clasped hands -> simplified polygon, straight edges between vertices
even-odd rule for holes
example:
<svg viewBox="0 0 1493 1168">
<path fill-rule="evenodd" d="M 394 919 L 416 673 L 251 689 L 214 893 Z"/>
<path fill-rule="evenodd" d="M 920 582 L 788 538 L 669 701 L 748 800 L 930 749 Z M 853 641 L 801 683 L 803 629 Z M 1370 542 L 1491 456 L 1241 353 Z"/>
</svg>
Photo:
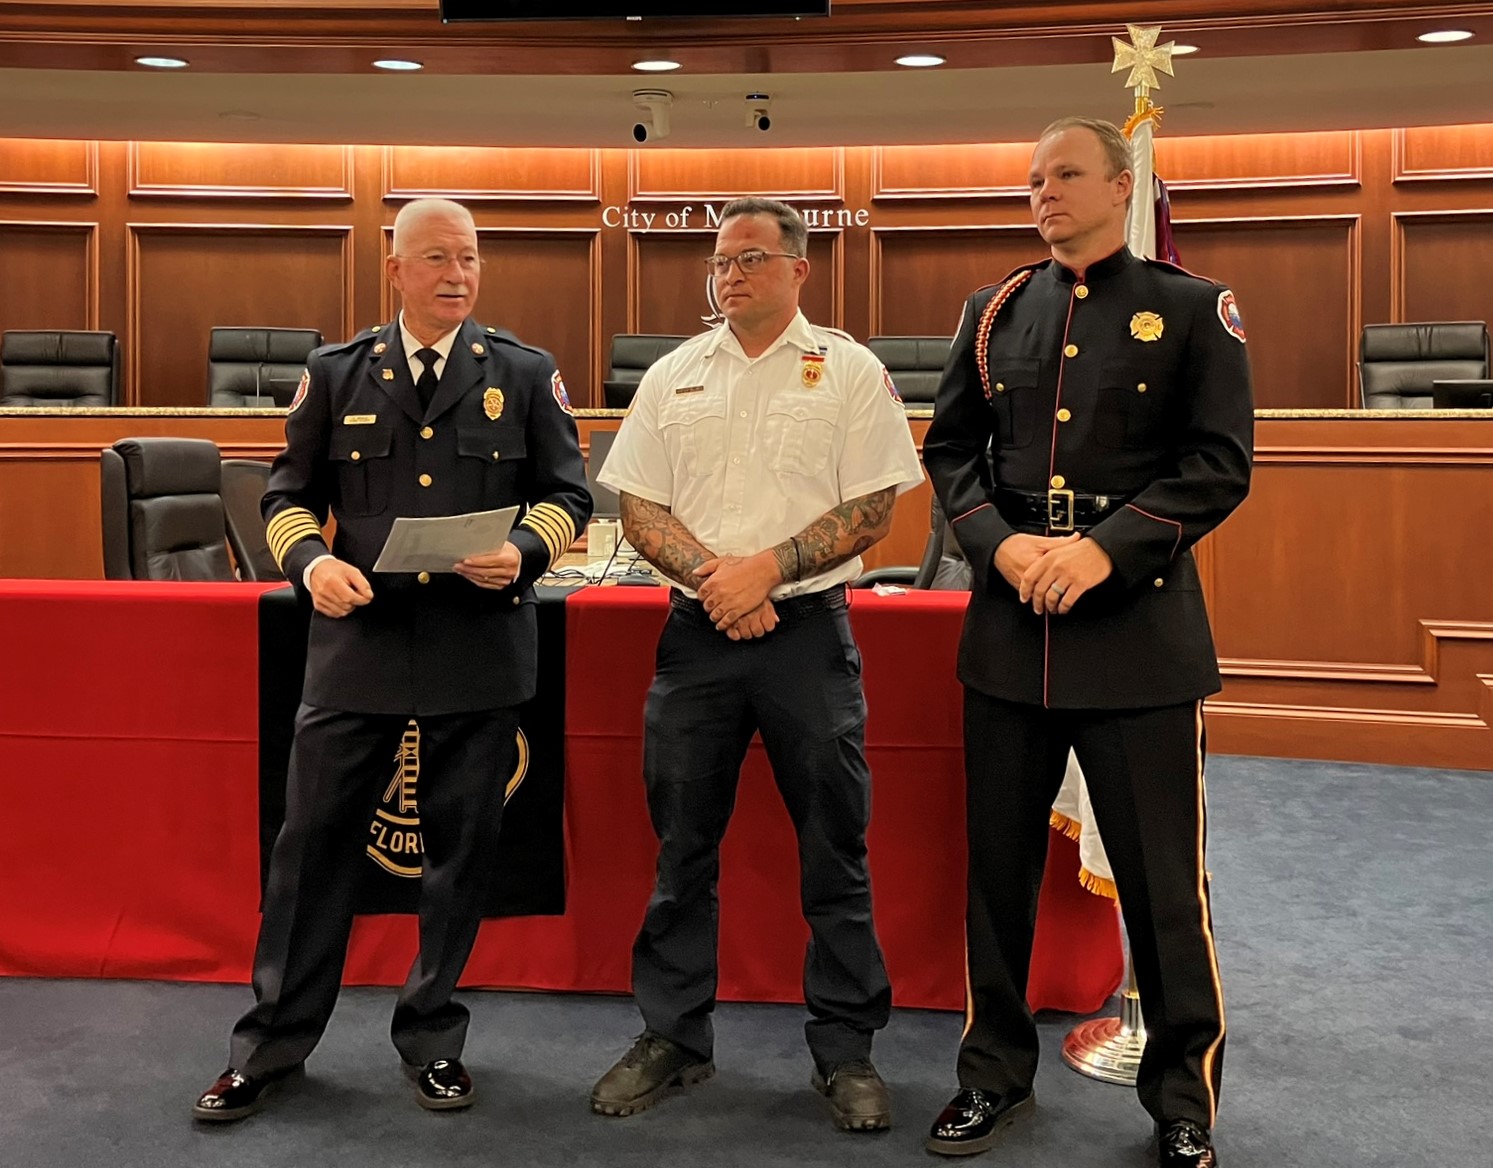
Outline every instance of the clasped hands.
<svg viewBox="0 0 1493 1168">
<path fill-rule="evenodd" d="M 373 599 L 373 590 L 365 575 L 355 566 L 339 559 L 329 557 L 316 564 L 310 575 L 309 586 L 315 610 L 325 616 L 336 619 L 346 617 L 354 608 L 366 605 Z M 468 557 L 454 565 L 452 570 L 478 587 L 490 590 L 501 590 L 510 586 L 516 579 L 521 568 L 521 557 L 518 549 L 510 541 L 497 551 Z"/>
<path fill-rule="evenodd" d="M 696 578 L 704 582 L 698 586 L 698 598 L 717 629 L 726 633 L 730 640 L 745 640 L 764 636 L 775 628 L 778 622 L 777 614 L 769 598 L 770 589 L 783 581 L 773 553 L 769 550 L 750 556 L 720 556 L 706 561 L 694 570 Z"/>
<path fill-rule="evenodd" d="M 1017 590 L 1022 604 L 1030 603 L 1036 614 L 1066 615 L 1082 595 L 1108 578 L 1113 572 L 1113 561 L 1098 543 L 1074 533 L 1063 537 L 1047 537 L 1024 534 L 1010 535 L 997 546 L 993 561 L 995 568 Z"/>
</svg>

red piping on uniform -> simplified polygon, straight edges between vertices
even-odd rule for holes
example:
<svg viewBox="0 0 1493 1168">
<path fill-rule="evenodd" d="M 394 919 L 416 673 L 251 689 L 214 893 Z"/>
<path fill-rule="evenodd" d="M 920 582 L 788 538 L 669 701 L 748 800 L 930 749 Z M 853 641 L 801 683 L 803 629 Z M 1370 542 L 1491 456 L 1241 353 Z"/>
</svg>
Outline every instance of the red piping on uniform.
<svg viewBox="0 0 1493 1168">
<path fill-rule="evenodd" d="M 1173 551 L 1169 558 L 1175 558 L 1183 532 L 1183 528 L 1180 522 L 1156 516 L 1128 502 L 1125 507 L 1133 510 L 1154 521 L 1175 526 L 1177 530 L 1177 536 Z"/>
<path fill-rule="evenodd" d="M 960 522 L 981 510 L 992 507 L 991 503 L 985 502 L 951 520 L 951 524 Z"/>
<path fill-rule="evenodd" d="M 1049 704 L 1050 660 L 1050 612 L 1044 612 L 1044 656 L 1043 703 L 1045 709 Z M 1076 298 L 1075 294 L 1078 283 L 1070 292 L 1070 303 L 1063 336 L 1063 350 L 1067 347 Z M 1061 395 L 1065 368 L 1067 359 L 1065 355 L 1060 358 L 1059 373 L 1056 390 L 1054 414 L 1061 405 Z M 1049 462 L 1049 486 L 1050 488 L 1055 465 L 1057 426 L 1054 418 L 1052 426 L 1052 437 Z M 1044 529 L 1049 537 L 1053 534 L 1049 523 Z"/>
</svg>

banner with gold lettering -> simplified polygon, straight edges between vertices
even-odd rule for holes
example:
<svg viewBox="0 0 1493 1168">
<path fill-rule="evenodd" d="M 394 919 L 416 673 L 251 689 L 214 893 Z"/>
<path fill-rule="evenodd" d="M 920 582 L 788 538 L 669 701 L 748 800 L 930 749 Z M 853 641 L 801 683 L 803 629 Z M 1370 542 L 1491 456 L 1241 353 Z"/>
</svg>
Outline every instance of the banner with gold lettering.
<svg viewBox="0 0 1493 1168">
<path fill-rule="evenodd" d="M 540 653 L 536 696 L 520 710 L 518 763 L 511 774 L 493 778 L 506 784 L 504 819 L 500 838 L 499 875 L 485 916 L 558 915 L 566 910 L 563 842 L 563 792 L 565 677 L 565 606 L 562 599 L 542 599 L 537 606 Z M 270 851 L 283 821 L 289 756 L 304 674 L 309 616 L 289 587 L 263 594 L 259 607 L 260 853 L 261 887 L 267 874 Z M 362 913 L 405 913 L 417 911 L 422 848 L 419 821 L 420 738 L 418 723 L 412 720 L 394 757 L 377 777 L 379 800 L 370 818 L 356 911 Z"/>
</svg>

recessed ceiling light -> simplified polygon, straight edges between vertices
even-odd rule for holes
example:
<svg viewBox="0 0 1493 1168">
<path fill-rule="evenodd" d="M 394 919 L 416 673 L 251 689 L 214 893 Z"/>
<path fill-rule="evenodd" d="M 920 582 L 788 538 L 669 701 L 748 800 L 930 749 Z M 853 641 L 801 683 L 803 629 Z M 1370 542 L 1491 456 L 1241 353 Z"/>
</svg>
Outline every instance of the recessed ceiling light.
<svg viewBox="0 0 1493 1168">
<path fill-rule="evenodd" d="M 1454 43 L 1470 39 L 1474 36 L 1474 32 L 1463 30 L 1443 30 L 1424 33 L 1417 37 L 1418 41 L 1430 44 L 1441 44 Z"/>
<path fill-rule="evenodd" d="M 1188 44 L 1174 44 L 1172 50 L 1173 55 L 1189 55 L 1199 52 L 1199 46 Z"/>
<path fill-rule="evenodd" d="M 142 56 L 135 58 L 135 63 L 145 67 L 165 69 L 174 69 L 188 67 L 188 61 L 179 58 L 162 56 Z"/>
<path fill-rule="evenodd" d="M 940 66 L 946 63 L 946 58 L 942 56 L 933 54 L 910 54 L 896 58 L 895 63 L 901 66 L 912 68 L 928 68 Z"/>
<path fill-rule="evenodd" d="M 424 68 L 423 63 L 417 61 L 402 59 L 380 59 L 373 62 L 374 67 L 389 71 L 399 72 L 404 71 L 418 71 Z"/>
<path fill-rule="evenodd" d="M 638 61 L 632 64 L 631 69 L 642 72 L 667 72 L 679 69 L 681 66 L 679 62 L 666 59 L 650 59 Z"/>
</svg>

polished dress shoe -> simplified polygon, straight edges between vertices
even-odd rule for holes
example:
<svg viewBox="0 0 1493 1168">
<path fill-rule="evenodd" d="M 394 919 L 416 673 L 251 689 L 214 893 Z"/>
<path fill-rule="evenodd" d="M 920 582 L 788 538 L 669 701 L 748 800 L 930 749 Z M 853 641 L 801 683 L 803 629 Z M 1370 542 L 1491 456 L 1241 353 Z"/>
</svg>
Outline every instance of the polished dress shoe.
<svg viewBox="0 0 1493 1168">
<path fill-rule="evenodd" d="M 414 1082 L 416 1087 L 416 1099 L 420 1106 L 428 1110 L 459 1110 L 471 1106 L 475 1100 L 474 1089 L 470 1076 L 459 1059 L 438 1059 L 420 1066 L 402 1063 L 405 1075 Z"/>
<path fill-rule="evenodd" d="M 1157 1134 L 1158 1146 L 1158 1165 L 1162 1168 L 1215 1168 L 1218 1162 L 1208 1129 L 1192 1121 L 1186 1120 L 1176 1120 L 1158 1126 Z"/>
<path fill-rule="evenodd" d="M 816 1068 L 811 1079 L 813 1087 L 826 1097 L 832 1111 L 836 1128 L 845 1131 L 874 1131 L 889 1128 L 891 1120 L 891 1106 L 889 1093 L 884 1082 L 869 1059 L 857 1059 L 838 1064 L 825 1075 Z"/>
<path fill-rule="evenodd" d="M 707 1080 L 715 1074 L 714 1062 L 700 1057 L 659 1034 L 645 1031 L 627 1052 L 596 1082 L 591 1097 L 591 1109 L 598 1114 L 619 1117 L 629 1116 L 648 1108 L 669 1094 Z"/>
<path fill-rule="evenodd" d="M 300 1063 L 286 1070 L 269 1074 L 250 1076 L 230 1067 L 196 1100 L 192 1114 L 195 1119 L 211 1122 L 226 1122 L 242 1119 L 260 1110 L 279 1084 L 289 1076 L 300 1073 L 304 1068 Z"/>
<path fill-rule="evenodd" d="M 976 1154 L 985 1151 L 994 1144 L 1000 1132 L 1018 1118 L 1034 1109 L 1035 1100 L 1034 1093 L 997 1095 L 978 1088 L 960 1088 L 932 1125 L 926 1144 L 927 1151 L 948 1156 Z"/>
</svg>

